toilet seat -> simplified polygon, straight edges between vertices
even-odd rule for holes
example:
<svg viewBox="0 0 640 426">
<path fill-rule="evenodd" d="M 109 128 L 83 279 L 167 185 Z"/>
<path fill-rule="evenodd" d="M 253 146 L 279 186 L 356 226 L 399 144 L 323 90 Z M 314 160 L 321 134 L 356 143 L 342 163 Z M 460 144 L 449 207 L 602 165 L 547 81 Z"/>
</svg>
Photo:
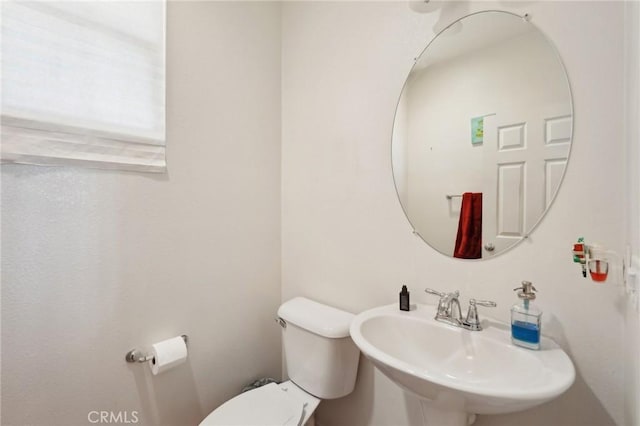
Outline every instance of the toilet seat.
<svg viewBox="0 0 640 426">
<path fill-rule="evenodd" d="M 280 384 L 272 383 L 241 394 L 229 400 L 211 413 L 198 426 L 301 426 L 305 424 L 319 403 L 319 399 L 305 392 L 292 382 L 288 381 Z"/>
</svg>

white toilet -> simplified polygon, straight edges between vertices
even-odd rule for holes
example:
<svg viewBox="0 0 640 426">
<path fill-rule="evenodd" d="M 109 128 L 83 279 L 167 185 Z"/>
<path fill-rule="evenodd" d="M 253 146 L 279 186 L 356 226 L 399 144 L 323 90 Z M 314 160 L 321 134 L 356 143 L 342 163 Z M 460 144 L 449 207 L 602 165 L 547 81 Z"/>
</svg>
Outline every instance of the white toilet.
<svg viewBox="0 0 640 426">
<path fill-rule="evenodd" d="M 264 426 L 285 425 L 290 426 L 314 425 L 313 413 L 322 399 L 333 399 L 345 396 L 352 392 L 355 386 L 359 356 L 359 350 L 350 338 L 349 327 L 354 315 L 340 310 L 299 296 L 281 305 L 278 311 L 278 320 L 282 328 L 286 364 L 290 380 L 279 384 L 272 383 L 241 394 L 226 402 L 207 416 L 199 426 Z"/>
</svg>

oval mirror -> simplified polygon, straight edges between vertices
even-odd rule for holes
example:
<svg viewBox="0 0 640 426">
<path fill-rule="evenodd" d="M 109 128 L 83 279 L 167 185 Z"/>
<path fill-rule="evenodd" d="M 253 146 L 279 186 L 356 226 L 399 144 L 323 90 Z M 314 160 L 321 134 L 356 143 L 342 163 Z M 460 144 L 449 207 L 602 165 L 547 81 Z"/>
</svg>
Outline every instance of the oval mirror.
<svg viewBox="0 0 640 426">
<path fill-rule="evenodd" d="M 572 100 L 567 75 L 556 49 L 544 35 L 524 17 L 502 11 L 488 11 L 471 14 L 457 21 L 438 34 L 416 61 L 405 83 L 396 109 L 392 139 L 392 163 L 394 180 L 401 205 L 416 234 L 431 246 L 445 255 L 467 259 L 480 259 L 492 257 L 514 246 L 528 236 L 550 207 L 562 181 L 570 152 L 573 125 Z"/>
</svg>

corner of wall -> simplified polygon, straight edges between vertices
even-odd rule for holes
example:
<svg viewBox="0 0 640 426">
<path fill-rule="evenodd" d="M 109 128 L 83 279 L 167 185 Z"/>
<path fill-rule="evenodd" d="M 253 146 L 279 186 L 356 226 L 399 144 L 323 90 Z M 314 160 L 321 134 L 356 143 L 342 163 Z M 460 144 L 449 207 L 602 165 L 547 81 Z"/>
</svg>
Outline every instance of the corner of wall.
<svg viewBox="0 0 640 426">
<path fill-rule="evenodd" d="M 638 258 L 640 254 L 640 130 L 638 126 L 638 118 L 640 111 L 640 1 L 626 1 L 625 6 L 625 126 L 626 172 L 626 192 L 627 196 L 626 215 L 626 243 L 631 252 L 630 266 L 638 270 Z M 640 424 L 640 407 L 637 402 L 640 398 L 640 318 L 637 289 L 638 277 L 629 277 L 634 279 L 634 294 L 628 290 L 629 299 L 626 305 L 625 320 L 625 334 L 628 338 L 625 350 L 625 401 L 624 405 L 625 423 L 630 426 Z"/>
</svg>

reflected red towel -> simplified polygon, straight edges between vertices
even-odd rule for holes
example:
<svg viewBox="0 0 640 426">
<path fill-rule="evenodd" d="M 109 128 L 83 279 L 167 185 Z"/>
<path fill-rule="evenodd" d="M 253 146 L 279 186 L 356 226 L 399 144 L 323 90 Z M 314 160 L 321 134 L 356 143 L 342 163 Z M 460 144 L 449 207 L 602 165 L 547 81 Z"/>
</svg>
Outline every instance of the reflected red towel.
<svg viewBox="0 0 640 426">
<path fill-rule="evenodd" d="M 466 259 L 477 259 L 481 258 L 482 230 L 482 193 L 470 193 L 468 192 L 463 194 L 457 235 L 454 253 L 454 257 Z"/>
</svg>

